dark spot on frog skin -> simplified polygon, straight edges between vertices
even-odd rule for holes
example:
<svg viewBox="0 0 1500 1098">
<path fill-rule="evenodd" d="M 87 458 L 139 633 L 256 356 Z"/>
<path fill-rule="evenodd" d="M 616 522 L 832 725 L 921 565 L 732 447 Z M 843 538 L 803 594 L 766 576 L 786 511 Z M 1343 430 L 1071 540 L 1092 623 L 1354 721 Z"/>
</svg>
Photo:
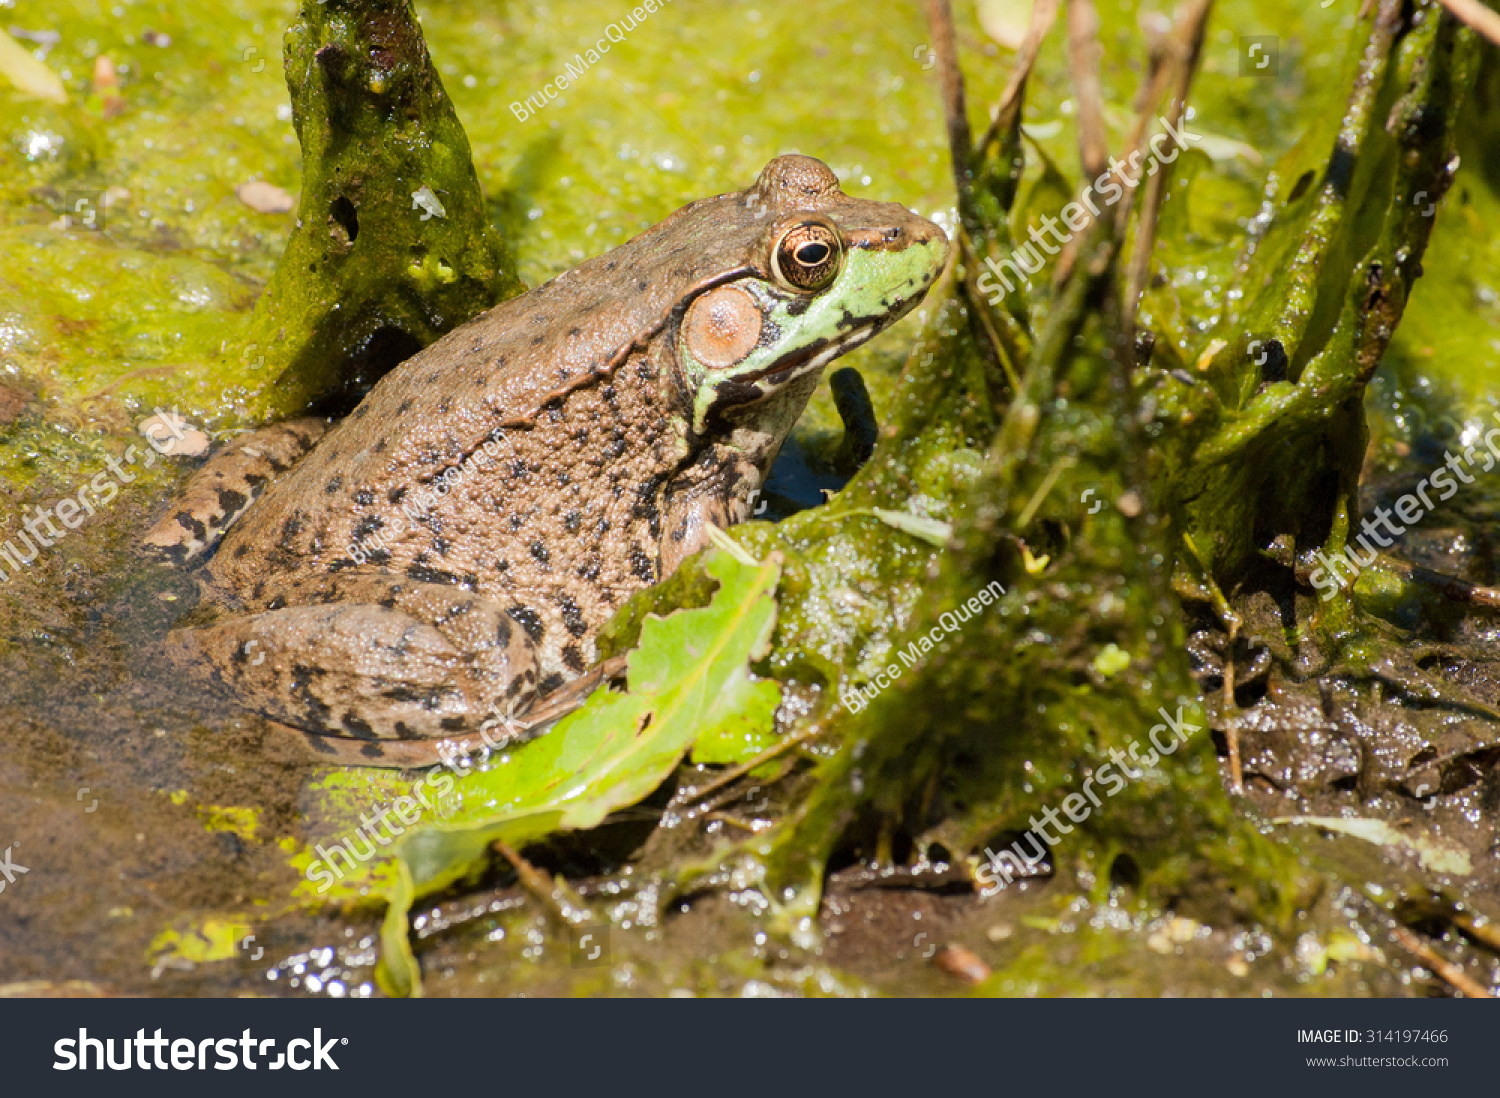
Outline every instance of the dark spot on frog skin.
<svg viewBox="0 0 1500 1098">
<path fill-rule="evenodd" d="M 283 526 L 279 543 L 281 548 L 291 550 L 293 541 L 303 529 L 299 514 L 295 513 L 287 519 Z"/>
<path fill-rule="evenodd" d="M 341 475 L 333 475 L 325 485 L 324 489 L 325 494 L 332 495 L 337 493 L 342 487 L 343 483 L 343 479 Z"/>
<path fill-rule="evenodd" d="M 510 645 L 513 634 L 511 623 L 502 617 L 497 624 L 497 638 L 498 646 L 502 648 L 506 648 Z"/>
<path fill-rule="evenodd" d="M 388 501 L 392 504 L 399 504 L 406 494 L 409 489 L 405 486 L 401 486 L 390 490 L 387 494 Z"/>
<path fill-rule="evenodd" d="M 562 657 L 563 661 L 570 670 L 580 674 L 586 669 L 586 664 L 581 652 L 576 644 L 570 644 L 563 650 Z"/>
<path fill-rule="evenodd" d="M 644 518 L 648 520 L 650 533 L 654 537 L 660 537 L 660 516 L 656 498 L 661 484 L 667 479 L 665 475 L 659 474 L 636 487 L 636 501 L 630 513 L 633 518 Z"/>
<path fill-rule="evenodd" d="M 537 690 L 539 697 L 544 697 L 565 684 L 565 677 L 559 672 L 554 672 L 544 678 L 538 686 Z"/>
<path fill-rule="evenodd" d="M 599 556 L 593 555 L 586 560 L 577 570 L 577 575 L 582 578 L 591 582 L 596 580 L 600 574 L 602 565 Z"/>
<path fill-rule="evenodd" d="M 452 410 L 452 399 L 445 397 L 439 402 L 437 410 L 439 414 L 446 414 Z"/>
<path fill-rule="evenodd" d="M 519 678 L 513 678 L 505 693 L 506 699 L 511 699 L 520 693 L 523 688 L 523 681 Z"/>
<path fill-rule="evenodd" d="M 571 597 L 565 594 L 557 599 L 567 631 L 574 637 L 582 637 L 587 631 L 587 626 L 580 609 Z"/>
<path fill-rule="evenodd" d="M 408 398 L 408 399 L 403 400 L 397 409 L 397 414 L 402 415 L 409 411 L 413 403 L 412 399 Z"/>
<path fill-rule="evenodd" d="M 375 515 L 363 517 L 352 531 L 352 540 L 357 542 L 364 540 L 384 527 L 385 523 L 383 519 Z"/>
<path fill-rule="evenodd" d="M 538 335 L 531 340 L 531 346 L 542 346 L 546 341 L 546 335 Z"/>
<path fill-rule="evenodd" d="M 186 512 L 180 512 L 175 517 L 177 523 L 192 534 L 195 538 L 202 539 L 206 536 L 206 528 L 204 524 Z"/>
<path fill-rule="evenodd" d="M 529 551 L 534 558 L 545 567 L 549 564 L 550 557 L 547 548 L 541 541 L 533 541 L 529 547 Z"/>
<path fill-rule="evenodd" d="M 517 459 L 512 463 L 509 471 L 509 475 L 511 479 L 523 481 L 527 479 L 530 472 L 530 468 L 524 460 Z"/>
<path fill-rule="evenodd" d="M 450 543 L 445 539 L 441 537 L 435 537 L 431 543 L 431 547 L 440 556 L 446 556 L 452 547 Z"/>
<path fill-rule="evenodd" d="M 539 643 L 545 632 L 545 627 L 539 615 L 532 609 L 526 606 L 518 604 L 507 609 L 507 613 L 515 622 L 519 624 L 533 643 Z"/>
<path fill-rule="evenodd" d="M 577 511 L 571 511 L 564 516 L 563 523 L 564 529 L 569 533 L 577 533 L 582 523 L 582 515 Z"/>
<path fill-rule="evenodd" d="M 374 497 L 372 491 L 367 488 L 361 488 L 354 493 L 353 497 L 355 504 L 361 508 L 370 506 L 373 502 Z"/>
<path fill-rule="evenodd" d="M 637 281 L 637 290 L 644 293 L 649 289 L 649 283 L 645 279 Z"/>
<path fill-rule="evenodd" d="M 463 731 L 466 727 L 466 723 L 464 719 L 460 717 L 448 717 L 441 720 L 440 726 L 443 730 L 453 732 Z"/>
<path fill-rule="evenodd" d="M 525 518 L 522 514 L 515 513 L 510 516 L 509 523 L 512 531 L 517 531 L 525 524 Z"/>
<path fill-rule="evenodd" d="M 248 501 L 248 497 L 239 492 L 228 489 L 220 489 L 217 496 L 220 507 L 225 515 L 236 514 Z"/>
<path fill-rule="evenodd" d="M 416 581 L 458 586 L 462 585 L 462 578 L 452 573 L 437 569 L 430 568 L 424 565 L 414 563 L 406 569 L 406 575 Z"/>
<path fill-rule="evenodd" d="M 374 453 L 383 453 L 387 447 L 387 438 L 381 438 L 374 447 Z"/>
<path fill-rule="evenodd" d="M 248 545 L 241 543 L 234 551 L 232 556 L 236 559 L 241 559 L 247 554 L 249 547 Z"/>
<path fill-rule="evenodd" d="M 330 573 L 334 573 L 357 566 L 352 559 L 345 558 L 337 558 L 329 562 L 326 570 Z"/>
<path fill-rule="evenodd" d="M 341 723 L 343 728 L 356 738 L 365 739 L 371 739 L 376 738 L 373 728 L 365 721 L 350 711 L 343 716 Z"/>
<path fill-rule="evenodd" d="M 632 546 L 629 556 L 632 574 L 644 582 L 655 582 L 655 568 L 652 562 L 639 545 Z"/>
</svg>

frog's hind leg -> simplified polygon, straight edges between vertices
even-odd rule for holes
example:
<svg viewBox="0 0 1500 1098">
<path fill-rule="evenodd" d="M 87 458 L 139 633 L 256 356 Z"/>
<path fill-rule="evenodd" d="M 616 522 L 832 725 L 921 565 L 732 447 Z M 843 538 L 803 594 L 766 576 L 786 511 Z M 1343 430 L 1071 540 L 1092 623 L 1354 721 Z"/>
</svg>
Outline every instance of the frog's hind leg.
<svg viewBox="0 0 1500 1098">
<path fill-rule="evenodd" d="M 188 482 L 179 499 L 143 538 L 143 547 L 170 562 L 184 563 L 210 551 L 265 487 L 298 461 L 328 429 L 326 423 L 316 418 L 300 418 L 238 436 L 206 462 Z"/>
<path fill-rule="evenodd" d="M 451 761 L 462 768 L 461 758 L 474 756 L 484 749 L 496 750 L 509 745 L 528 741 L 546 733 L 561 719 L 583 705 L 591 693 L 606 682 L 623 679 L 627 661 L 623 655 L 599 662 L 584 674 L 537 701 L 523 716 L 496 719 L 493 728 L 482 722 L 478 736 L 456 733 L 441 739 L 413 740 L 364 740 L 312 733 L 286 725 L 275 726 L 296 742 L 298 754 L 307 753 L 317 761 L 339 765 L 412 769 L 428 767 Z"/>
<path fill-rule="evenodd" d="M 442 739 L 477 730 L 491 714 L 528 708 L 537 694 L 538 668 L 534 643 L 498 602 L 448 585 L 414 582 L 393 575 L 340 575 L 333 587 L 319 593 L 323 601 L 293 605 L 176 632 L 168 639 L 169 654 L 182 664 L 206 663 L 238 701 L 274 720 L 318 735 L 353 738 L 371 743 Z"/>
</svg>

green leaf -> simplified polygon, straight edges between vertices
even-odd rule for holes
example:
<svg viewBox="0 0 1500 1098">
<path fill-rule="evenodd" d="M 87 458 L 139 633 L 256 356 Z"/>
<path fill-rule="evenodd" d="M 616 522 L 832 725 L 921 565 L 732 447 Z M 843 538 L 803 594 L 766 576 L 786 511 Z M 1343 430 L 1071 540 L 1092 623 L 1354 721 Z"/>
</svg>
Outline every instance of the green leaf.
<svg viewBox="0 0 1500 1098">
<path fill-rule="evenodd" d="M 55 73 L 31 54 L 4 31 L 0 29 L 0 74 L 25 95 L 65 104 L 69 98 L 61 81 Z"/>
<path fill-rule="evenodd" d="M 408 940 L 408 910 L 416 900 L 487 867 L 489 846 L 498 839 L 518 848 L 555 831 L 596 827 L 609 813 L 642 800 L 669 776 L 695 741 L 704 738 L 713 758 L 729 757 L 731 749 L 760 743 L 781 696 L 775 682 L 754 680 L 747 665 L 768 651 L 777 609 L 772 597 L 782 571 L 780 553 L 772 553 L 765 563 L 743 564 L 726 552 L 715 552 L 705 567 L 720 585 L 709 606 L 645 619 L 640 646 L 627 656 L 629 692 L 600 691 L 546 736 L 508 752 L 492 769 L 467 775 L 456 784 L 457 811 L 444 820 L 410 832 L 399 843 L 397 873 L 383 930 L 382 986 L 393 994 L 420 994 L 420 973 Z"/>
</svg>

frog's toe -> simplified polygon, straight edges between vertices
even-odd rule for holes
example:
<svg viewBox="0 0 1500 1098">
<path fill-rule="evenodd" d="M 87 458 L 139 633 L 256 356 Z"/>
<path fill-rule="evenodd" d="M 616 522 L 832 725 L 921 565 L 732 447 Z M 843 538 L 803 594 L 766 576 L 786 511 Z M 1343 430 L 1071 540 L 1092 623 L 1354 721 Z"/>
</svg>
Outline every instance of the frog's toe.
<svg viewBox="0 0 1500 1098">
<path fill-rule="evenodd" d="M 304 418 L 275 425 L 239 436 L 215 454 L 194 474 L 167 513 L 143 538 L 143 547 L 171 563 L 184 563 L 212 549 L 267 485 L 288 469 L 316 443 L 328 427 L 321 419 Z"/>
</svg>

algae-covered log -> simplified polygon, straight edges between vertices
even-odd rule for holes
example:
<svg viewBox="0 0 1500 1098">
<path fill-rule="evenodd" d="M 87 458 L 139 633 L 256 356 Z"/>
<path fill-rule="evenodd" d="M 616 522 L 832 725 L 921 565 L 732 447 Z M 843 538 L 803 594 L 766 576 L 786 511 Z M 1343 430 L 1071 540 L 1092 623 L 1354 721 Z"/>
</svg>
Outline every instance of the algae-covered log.
<svg viewBox="0 0 1500 1098">
<path fill-rule="evenodd" d="M 388 368 L 464 321 L 522 289 L 503 243 L 486 221 L 482 192 L 471 159 L 469 143 L 429 56 L 409 0 L 304 0 L 298 21 L 285 34 L 285 68 L 303 160 L 303 184 L 295 231 L 257 307 L 240 358 L 258 365 L 261 387 L 247 397 L 247 407 L 258 417 L 294 412 L 323 397 L 346 404 Z"/>
</svg>

